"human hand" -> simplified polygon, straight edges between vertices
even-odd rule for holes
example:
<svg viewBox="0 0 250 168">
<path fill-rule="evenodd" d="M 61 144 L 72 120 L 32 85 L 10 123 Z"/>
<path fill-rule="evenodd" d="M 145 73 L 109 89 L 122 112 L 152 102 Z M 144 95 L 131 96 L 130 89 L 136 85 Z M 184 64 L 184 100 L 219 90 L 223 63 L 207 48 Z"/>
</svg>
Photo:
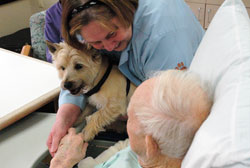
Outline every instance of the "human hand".
<svg viewBox="0 0 250 168">
<path fill-rule="evenodd" d="M 51 161 L 50 166 L 50 168 L 66 168 L 64 167 L 70 168 L 74 166 L 75 164 L 79 162 L 85 157 L 88 144 L 89 143 L 84 143 L 84 137 L 82 133 L 76 134 L 76 129 L 74 128 L 70 128 L 67 135 L 63 137 L 63 138 L 60 143 L 59 147 L 54 157 Z"/>
<path fill-rule="evenodd" d="M 56 152 L 61 139 L 65 136 L 68 130 L 73 124 L 76 120 L 80 113 L 80 109 L 78 106 L 71 104 L 63 104 L 59 109 L 57 113 L 56 120 L 56 121 L 54 124 L 47 140 L 47 145 L 50 153 L 53 158 L 54 156 L 54 155 Z"/>
<path fill-rule="evenodd" d="M 60 140 L 66 135 L 68 127 L 66 126 L 64 122 L 61 121 L 61 119 L 58 119 L 54 124 L 47 140 L 47 145 L 50 153 L 53 158 L 58 148 Z"/>
</svg>

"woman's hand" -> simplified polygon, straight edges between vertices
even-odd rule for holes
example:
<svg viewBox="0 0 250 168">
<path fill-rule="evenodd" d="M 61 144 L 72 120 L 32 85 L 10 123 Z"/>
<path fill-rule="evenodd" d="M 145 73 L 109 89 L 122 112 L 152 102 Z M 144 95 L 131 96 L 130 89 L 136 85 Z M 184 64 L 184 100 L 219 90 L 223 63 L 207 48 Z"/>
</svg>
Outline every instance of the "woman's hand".
<svg viewBox="0 0 250 168">
<path fill-rule="evenodd" d="M 82 133 L 80 133 L 76 134 L 76 132 L 75 128 L 70 128 L 68 131 L 68 133 L 61 141 L 59 145 L 59 147 L 54 157 L 51 161 L 50 166 L 50 168 L 70 168 L 74 166 L 75 164 L 79 162 L 85 157 L 88 144 L 89 143 L 84 143 L 84 137 Z"/>
<path fill-rule="evenodd" d="M 77 106 L 73 104 L 63 104 L 59 109 L 57 113 L 56 120 L 56 121 L 53 126 L 48 138 L 47 143 L 48 148 L 51 155 L 53 157 L 57 150 L 61 139 L 65 136 L 69 128 L 73 125 L 80 113 L 80 108 Z"/>
</svg>

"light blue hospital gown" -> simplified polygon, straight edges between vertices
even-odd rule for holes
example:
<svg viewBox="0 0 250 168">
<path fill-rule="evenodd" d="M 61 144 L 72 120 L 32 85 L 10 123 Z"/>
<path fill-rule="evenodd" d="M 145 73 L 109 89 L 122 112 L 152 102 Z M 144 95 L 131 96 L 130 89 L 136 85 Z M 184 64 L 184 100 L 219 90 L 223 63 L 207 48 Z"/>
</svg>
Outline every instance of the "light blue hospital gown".
<svg viewBox="0 0 250 168">
<path fill-rule="evenodd" d="M 138 162 L 136 154 L 132 151 L 130 147 L 128 147 L 120 151 L 113 156 L 107 161 L 102 164 L 95 166 L 95 168 L 141 168 L 141 167 Z"/>
<path fill-rule="evenodd" d="M 204 34 L 204 31 L 200 24 L 186 3 L 182 0 L 139 0 L 139 5 L 134 17 L 133 30 L 133 37 L 125 50 L 121 54 L 119 68 L 122 73 L 135 84 L 138 85 L 143 81 L 147 79 L 150 74 L 156 71 L 176 68 L 178 64 L 183 63 L 185 67 L 189 67 L 193 57 Z M 86 101 L 84 95 L 76 96 L 71 95 L 67 90 L 62 90 L 60 94 L 59 105 L 67 103 L 71 103 L 76 105 L 83 109 Z"/>
</svg>

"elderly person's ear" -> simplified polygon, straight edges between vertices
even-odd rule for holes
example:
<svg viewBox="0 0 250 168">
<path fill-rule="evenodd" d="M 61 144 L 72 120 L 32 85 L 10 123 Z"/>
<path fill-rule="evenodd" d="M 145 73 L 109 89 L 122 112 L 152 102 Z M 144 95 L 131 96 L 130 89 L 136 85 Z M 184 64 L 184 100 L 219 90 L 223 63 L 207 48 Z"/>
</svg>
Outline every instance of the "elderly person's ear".
<svg viewBox="0 0 250 168">
<path fill-rule="evenodd" d="M 151 135 L 147 135 L 145 136 L 146 152 L 147 158 L 152 158 L 159 152 L 159 148 L 157 143 L 153 138 Z"/>
</svg>

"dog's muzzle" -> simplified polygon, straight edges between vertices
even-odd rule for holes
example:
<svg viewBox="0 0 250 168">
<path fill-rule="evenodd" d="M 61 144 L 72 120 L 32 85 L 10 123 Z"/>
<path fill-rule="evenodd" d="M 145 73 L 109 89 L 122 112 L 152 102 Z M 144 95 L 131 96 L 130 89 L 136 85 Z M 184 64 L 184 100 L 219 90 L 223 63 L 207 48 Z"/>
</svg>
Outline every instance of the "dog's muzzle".
<svg viewBox="0 0 250 168">
<path fill-rule="evenodd" d="M 64 88 L 70 90 L 73 86 L 73 82 L 65 82 L 64 84 Z"/>
<path fill-rule="evenodd" d="M 79 93 L 83 87 L 83 84 L 80 84 L 80 86 L 74 86 L 76 85 L 75 82 L 69 81 L 67 83 L 66 81 L 63 85 L 64 88 L 70 91 L 71 94 L 75 95 Z"/>
</svg>

